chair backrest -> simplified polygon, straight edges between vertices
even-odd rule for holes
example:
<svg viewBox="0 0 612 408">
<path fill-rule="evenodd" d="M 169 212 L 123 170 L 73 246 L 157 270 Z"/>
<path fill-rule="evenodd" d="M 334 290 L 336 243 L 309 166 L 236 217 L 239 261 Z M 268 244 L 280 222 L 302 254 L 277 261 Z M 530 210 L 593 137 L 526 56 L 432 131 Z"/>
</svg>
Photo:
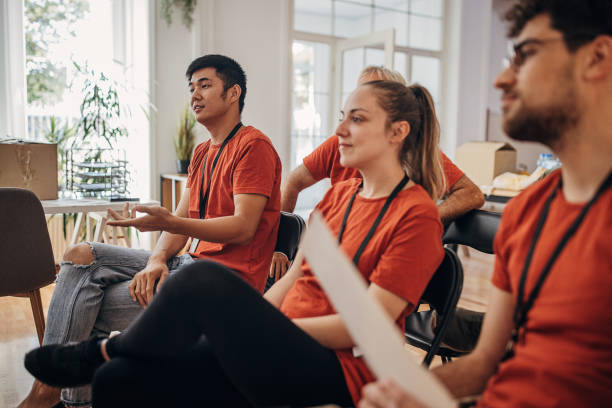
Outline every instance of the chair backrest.
<svg viewBox="0 0 612 408">
<path fill-rule="evenodd" d="M 438 349 L 445 332 L 453 317 L 457 303 L 461 294 L 463 282 L 463 269 L 460 261 L 454 250 L 444 247 L 445 255 L 443 260 L 428 284 L 421 298 L 421 303 L 427 303 L 437 312 L 438 320 L 435 333 L 430 350 L 426 356 L 423 363 L 429 366 Z"/>
<path fill-rule="evenodd" d="M 472 210 L 453 221 L 448 227 L 442 238 L 444 244 L 458 244 L 465 245 L 489 254 L 493 254 L 493 241 L 501 219 L 502 214 L 479 210 Z"/>
<path fill-rule="evenodd" d="M 299 215 L 281 211 L 280 218 L 280 222 L 277 237 L 277 242 L 275 251 L 284 253 L 291 262 L 294 259 L 297 253 L 300 237 L 306 225 L 304 220 Z"/>
<path fill-rule="evenodd" d="M 0 296 L 4 296 L 31 291 L 52 283 L 55 279 L 55 264 L 43 208 L 37 197 L 30 191 L 25 189 L 0 187 Z"/>
</svg>

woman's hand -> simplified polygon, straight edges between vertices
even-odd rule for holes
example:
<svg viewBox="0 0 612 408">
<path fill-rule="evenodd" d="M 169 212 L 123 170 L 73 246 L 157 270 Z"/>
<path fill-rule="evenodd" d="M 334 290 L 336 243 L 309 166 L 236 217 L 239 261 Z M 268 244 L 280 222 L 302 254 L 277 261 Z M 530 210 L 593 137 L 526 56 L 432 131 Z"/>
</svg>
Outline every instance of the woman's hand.
<svg viewBox="0 0 612 408">
<path fill-rule="evenodd" d="M 367 384 L 362 390 L 362 398 L 359 403 L 357 408 L 426 408 L 412 398 L 407 392 L 391 379 L 383 380 Z"/>
</svg>

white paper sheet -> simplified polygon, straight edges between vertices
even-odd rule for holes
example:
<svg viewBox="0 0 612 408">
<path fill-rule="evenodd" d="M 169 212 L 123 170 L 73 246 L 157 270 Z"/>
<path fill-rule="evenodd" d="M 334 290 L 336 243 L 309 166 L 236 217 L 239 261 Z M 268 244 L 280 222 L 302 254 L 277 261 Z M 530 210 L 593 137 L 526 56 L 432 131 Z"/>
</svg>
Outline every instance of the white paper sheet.
<svg viewBox="0 0 612 408">
<path fill-rule="evenodd" d="M 301 247 L 312 269 L 336 310 L 340 314 L 352 337 L 363 354 L 367 363 L 377 378 L 392 378 L 412 395 L 418 401 L 429 407 L 456 407 L 450 393 L 432 374 L 415 361 L 404 347 L 404 339 L 397 327 L 383 309 L 381 305 L 368 295 L 366 282 L 345 254 L 339 248 L 336 241 L 319 213 L 311 214 L 308 228 L 302 239 Z"/>
</svg>

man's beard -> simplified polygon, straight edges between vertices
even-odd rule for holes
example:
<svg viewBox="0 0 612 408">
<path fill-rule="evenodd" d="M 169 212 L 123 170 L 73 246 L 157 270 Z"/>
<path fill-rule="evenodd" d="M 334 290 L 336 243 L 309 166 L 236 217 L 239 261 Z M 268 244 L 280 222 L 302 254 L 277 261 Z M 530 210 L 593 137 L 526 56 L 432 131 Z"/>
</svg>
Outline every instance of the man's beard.
<svg viewBox="0 0 612 408">
<path fill-rule="evenodd" d="M 514 117 L 508 118 L 503 121 L 503 131 L 511 138 L 518 141 L 528 141 L 539 142 L 552 148 L 557 146 L 567 132 L 575 128 L 580 118 L 580 111 L 578 107 L 576 94 L 573 88 L 569 88 L 562 97 L 556 99 L 556 104 L 543 108 L 524 107 L 515 114 Z"/>
</svg>

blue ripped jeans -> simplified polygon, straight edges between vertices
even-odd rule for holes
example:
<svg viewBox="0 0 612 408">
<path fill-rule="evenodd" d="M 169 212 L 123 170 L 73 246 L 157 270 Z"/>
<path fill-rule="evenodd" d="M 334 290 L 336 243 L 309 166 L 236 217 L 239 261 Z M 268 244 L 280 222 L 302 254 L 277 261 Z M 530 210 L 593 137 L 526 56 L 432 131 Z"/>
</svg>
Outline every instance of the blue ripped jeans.
<svg viewBox="0 0 612 408">
<path fill-rule="evenodd" d="M 132 301 L 129 292 L 129 285 L 134 275 L 144 268 L 151 254 L 150 251 L 133 249 L 98 243 L 89 243 L 95 260 L 90 265 L 76 265 L 70 262 L 62 262 L 48 312 L 47 321 L 43 344 L 52 344 L 73 342 L 85 340 L 93 334 L 108 334 L 112 331 L 125 329 L 143 310 L 139 303 Z M 91 393 L 90 386 L 82 387 L 62 390 L 61 398 L 66 404 L 74 406 L 91 406 Z M 194 262 L 190 255 L 187 254 L 169 259 L 167 264 L 171 274 L 181 267 Z"/>
</svg>

